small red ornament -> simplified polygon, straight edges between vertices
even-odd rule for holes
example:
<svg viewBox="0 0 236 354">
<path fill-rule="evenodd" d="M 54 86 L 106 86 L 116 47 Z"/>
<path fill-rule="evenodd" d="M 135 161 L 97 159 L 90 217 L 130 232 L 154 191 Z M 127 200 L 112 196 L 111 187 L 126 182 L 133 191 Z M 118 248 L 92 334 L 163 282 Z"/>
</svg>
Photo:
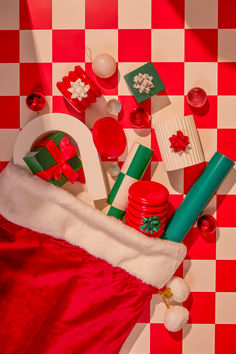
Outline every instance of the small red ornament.
<svg viewBox="0 0 236 354">
<path fill-rule="evenodd" d="M 45 97 L 42 93 L 38 92 L 34 92 L 30 94 L 29 94 L 26 99 L 26 103 L 29 109 L 30 109 L 37 112 L 42 110 L 44 107 L 46 103 L 46 101 Z"/>
<path fill-rule="evenodd" d="M 198 219 L 197 226 L 199 230 L 202 235 L 211 234 L 215 232 L 216 228 L 216 220 L 213 216 L 209 215 L 203 215 Z"/>
<path fill-rule="evenodd" d="M 145 110 L 144 108 L 140 107 L 136 108 L 130 113 L 130 121 L 133 127 L 136 128 L 143 128 L 147 126 L 150 120 L 150 116 L 149 115 Z"/>
<path fill-rule="evenodd" d="M 190 144 L 188 136 L 185 136 L 182 131 L 177 131 L 176 135 L 172 135 L 169 139 L 171 143 L 170 148 L 173 148 L 174 150 L 174 152 L 185 151 L 186 151 L 187 146 Z"/>
</svg>

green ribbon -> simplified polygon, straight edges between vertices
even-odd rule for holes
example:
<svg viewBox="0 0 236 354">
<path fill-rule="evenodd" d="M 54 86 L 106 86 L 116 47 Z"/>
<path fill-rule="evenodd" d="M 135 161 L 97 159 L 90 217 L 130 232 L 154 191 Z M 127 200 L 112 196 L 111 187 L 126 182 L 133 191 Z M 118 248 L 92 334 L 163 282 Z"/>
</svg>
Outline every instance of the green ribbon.
<svg viewBox="0 0 236 354">
<path fill-rule="evenodd" d="M 156 215 L 152 217 L 150 216 L 149 218 L 145 218 L 145 217 L 142 219 L 143 223 L 139 228 L 141 230 L 145 232 L 145 233 L 149 233 L 153 234 L 153 233 L 158 231 L 162 223 L 161 222 L 158 216 L 159 215 Z"/>
</svg>

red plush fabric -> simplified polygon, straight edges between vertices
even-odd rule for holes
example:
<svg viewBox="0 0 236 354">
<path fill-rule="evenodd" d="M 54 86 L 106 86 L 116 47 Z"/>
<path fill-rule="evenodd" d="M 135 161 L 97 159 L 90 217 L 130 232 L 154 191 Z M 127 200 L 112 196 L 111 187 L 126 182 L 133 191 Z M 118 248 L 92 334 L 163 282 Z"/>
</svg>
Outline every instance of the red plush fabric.
<svg viewBox="0 0 236 354">
<path fill-rule="evenodd" d="M 130 275 L 121 268 L 113 267 L 103 260 L 93 257 L 84 250 L 57 239 L 31 231 L 11 223 L 0 217 L 0 352 L 5 354 L 26 353 L 51 353 L 108 354 L 118 353 L 124 341 L 129 334 L 156 289 L 145 284 L 140 280 Z"/>
</svg>

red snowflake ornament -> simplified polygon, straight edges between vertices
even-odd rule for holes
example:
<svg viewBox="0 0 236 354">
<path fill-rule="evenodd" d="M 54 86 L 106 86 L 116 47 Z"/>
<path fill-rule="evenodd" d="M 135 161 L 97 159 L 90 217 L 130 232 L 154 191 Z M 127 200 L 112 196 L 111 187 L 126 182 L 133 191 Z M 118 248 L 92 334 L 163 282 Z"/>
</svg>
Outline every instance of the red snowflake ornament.
<svg viewBox="0 0 236 354">
<path fill-rule="evenodd" d="M 182 131 L 177 131 L 176 135 L 172 135 L 169 139 L 171 143 L 170 148 L 173 148 L 174 150 L 174 152 L 185 151 L 186 151 L 187 146 L 190 144 L 188 136 L 185 136 Z"/>
</svg>

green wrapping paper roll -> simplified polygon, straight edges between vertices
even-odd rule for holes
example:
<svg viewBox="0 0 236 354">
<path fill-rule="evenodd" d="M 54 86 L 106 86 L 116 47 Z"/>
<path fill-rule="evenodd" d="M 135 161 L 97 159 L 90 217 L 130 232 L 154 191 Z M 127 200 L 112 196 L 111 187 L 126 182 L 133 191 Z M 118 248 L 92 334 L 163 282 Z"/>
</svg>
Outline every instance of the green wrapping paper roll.
<svg viewBox="0 0 236 354">
<path fill-rule="evenodd" d="M 170 221 L 164 233 L 161 238 L 177 242 L 181 242 L 191 228 L 192 226 L 220 185 L 233 166 L 234 162 L 217 151 L 210 160 L 202 174 L 192 187 Z"/>
</svg>

